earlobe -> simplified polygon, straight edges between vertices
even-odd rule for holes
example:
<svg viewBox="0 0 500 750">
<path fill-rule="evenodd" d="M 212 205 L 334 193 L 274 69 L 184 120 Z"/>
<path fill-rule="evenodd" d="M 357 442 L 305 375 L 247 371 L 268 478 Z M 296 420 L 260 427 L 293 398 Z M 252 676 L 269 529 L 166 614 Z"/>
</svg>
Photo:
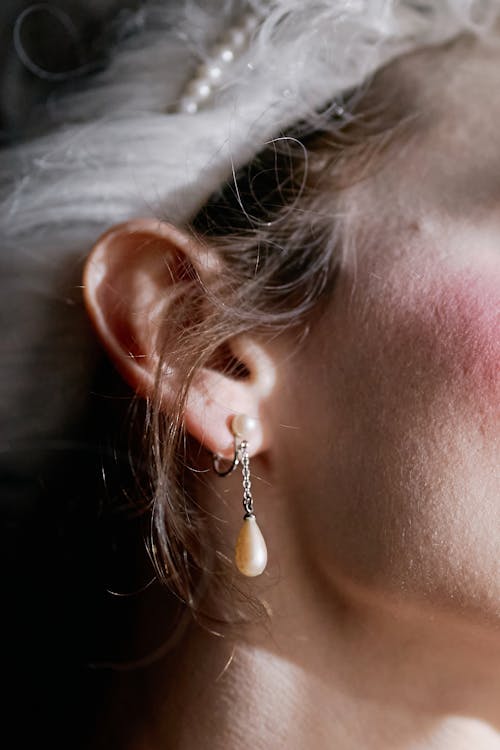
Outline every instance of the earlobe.
<svg viewBox="0 0 500 750">
<path fill-rule="evenodd" d="M 185 418 L 186 427 L 195 438 L 211 452 L 229 459 L 234 449 L 234 435 L 232 424 L 234 417 L 239 414 L 247 415 L 256 421 L 249 444 L 249 455 L 253 456 L 268 449 L 270 442 L 266 414 L 266 403 L 274 387 L 276 380 L 276 369 L 273 359 L 263 346 L 247 336 L 235 338 L 232 343 L 240 361 L 244 364 L 249 376 L 242 378 L 236 378 L 208 367 L 203 368 L 196 374 L 189 392 Z"/>
<path fill-rule="evenodd" d="M 84 299 L 91 320 L 102 343 L 121 375 L 141 397 L 152 399 L 155 395 L 165 413 L 173 413 L 185 373 L 180 372 L 174 350 L 179 351 L 183 340 L 182 331 L 176 332 L 172 353 L 162 352 L 165 333 L 174 317 L 175 306 L 181 295 L 189 295 L 195 289 L 194 280 L 200 277 L 206 285 L 219 266 L 219 262 L 212 251 L 197 243 L 195 239 L 172 226 L 153 219 L 139 219 L 115 226 L 98 239 L 87 261 L 84 274 Z M 262 413 L 263 405 L 273 386 L 275 377 L 272 360 L 262 346 L 247 336 L 230 340 L 231 352 L 249 374 L 245 377 L 232 376 L 217 366 L 205 366 L 196 371 L 189 389 L 184 415 L 185 427 L 199 443 L 212 452 L 227 456 L 231 455 L 233 440 L 230 425 L 233 414 L 244 413 L 259 419 L 259 426 L 255 433 L 250 450 L 252 454 L 265 450 L 268 442 Z"/>
</svg>

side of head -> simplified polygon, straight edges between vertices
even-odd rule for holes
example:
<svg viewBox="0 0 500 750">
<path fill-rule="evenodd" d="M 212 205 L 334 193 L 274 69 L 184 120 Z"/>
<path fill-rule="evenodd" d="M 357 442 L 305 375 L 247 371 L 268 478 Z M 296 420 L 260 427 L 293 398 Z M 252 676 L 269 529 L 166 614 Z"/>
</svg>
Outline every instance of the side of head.
<svg viewBox="0 0 500 750">
<path fill-rule="evenodd" d="M 479 152 L 473 145 L 474 116 L 464 112 L 457 131 L 457 106 L 479 75 L 495 80 L 495 54 L 467 36 L 444 49 L 419 52 L 389 65 L 372 80 L 354 108 L 352 125 L 298 137 L 296 132 L 275 141 L 204 207 L 191 226 L 182 231 L 153 219 L 118 226 L 98 242 L 88 262 L 85 282 L 87 303 L 101 337 L 123 376 L 150 405 L 148 455 L 153 457 L 154 555 L 158 574 L 194 604 L 199 576 L 220 595 L 221 588 L 239 589 L 230 558 L 239 513 L 228 506 L 222 489 L 209 478 L 210 454 L 231 455 L 231 416 L 246 412 L 261 424 L 250 449 L 264 506 L 260 511 L 271 536 L 270 578 L 290 569 L 315 570 L 337 591 L 381 607 L 436 616 L 495 630 L 498 619 L 498 567 L 494 529 L 498 515 L 495 448 L 498 431 L 495 320 L 498 299 L 490 274 L 498 274 L 498 249 L 488 239 L 495 217 L 463 204 L 468 220 L 458 222 L 450 196 L 471 201 L 457 182 L 456 157 L 461 150 L 463 172 L 472 175 Z M 464 231 L 468 231 L 472 244 L 463 247 Z M 476 87 L 478 108 L 485 103 Z"/>
<path fill-rule="evenodd" d="M 488 415 L 496 344 L 486 337 L 495 293 L 482 282 L 496 263 L 497 249 L 487 244 L 486 228 L 470 221 L 471 245 L 460 244 L 453 210 L 470 207 L 467 185 L 480 150 L 470 146 L 492 133 L 460 106 L 469 95 L 484 108 L 479 79 L 495 82 L 496 50 L 469 36 L 447 46 L 418 52 L 389 64 L 346 101 L 350 122 L 324 122 L 322 130 L 307 134 L 302 126 L 275 140 L 188 224 L 177 229 L 158 210 L 156 218 L 134 219 L 138 205 L 123 158 L 126 152 L 141 186 L 149 183 L 160 190 L 169 173 L 161 159 L 165 118 L 156 99 L 149 118 L 121 116 L 107 124 L 101 112 L 88 131 L 76 126 L 57 136 L 64 144 L 50 163 L 51 137 L 11 157 L 10 166 L 26 153 L 39 168 L 34 183 L 53 173 L 39 194 L 33 191 L 9 240 L 13 259 L 38 257 L 45 271 L 64 257 L 74 277 L 99 232 L 105 229 L 85 267 L 85 297 L 96 329 L 119 373 L 148 404 L 147 434 L 136 463 L 151 465 L 145 494 L 155 522 L 151 550 L 157 572 L 193 609 L 206 581 L 213 587 L 235 583 L 228 556 L 234 535 L 223 519 L 225 493 L 209 479 L 210 453 L 229 455 L 232 439 L 229 424 L 234 412 L 257 416 L 261 429 L 251 445 L 251 459 L 270 503 L 261 510 L 272 532 L 270 571 L 291 564 L 326 575 L 333 585 L 372 602 L 383 592 L 397 606 L 449 612 L 457 619 L 477 616 L 483 622 L 498 618 L 498 576 L 493 529 L 498 513 L 492 467 L 495 424 Z M 479 194 L 494 206 L 496 186 L 478 180 Z M 474 522 L 479 504 L 488 519 L 487 529 Z M 450 199 L 458 172 L 464 187 Z M 77 122 L 90 96 L 75 105 Z M 280 517 L 287 519 L 286 534 L 278 534 Z M 15 196 L 9 195 L 11 216 L 16 216 Z M 75 152 L 74 172 L 64 165 Z M 467 397 L 481 389 L 483 402 Z M 498 152 L 491 137 L 489 159 Z"/>
</svg>

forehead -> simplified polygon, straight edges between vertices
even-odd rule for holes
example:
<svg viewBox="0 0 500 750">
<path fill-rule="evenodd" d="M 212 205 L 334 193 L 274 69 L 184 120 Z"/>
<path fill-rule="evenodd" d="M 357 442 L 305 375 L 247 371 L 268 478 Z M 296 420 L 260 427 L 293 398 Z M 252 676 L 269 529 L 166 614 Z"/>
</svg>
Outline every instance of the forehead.
<svg viewBox="0 0 500 750">
<path fill-rule="evenodd" d="M 463 36 L 454 43 L 443 48 L 422 52 L 424 63 L 417 67 L 419 81 L 416 102 L 417 116 L 424 125 L 404 153 L 394 163 L 394 178 L 401 177 L 403 194 L 406 186 L 413 197 L 418 196 L 422 204 L 430 204 L 433 208 L 455 218 L 485 213 L 497 207 L 500 196 L 500 109 L 500 34 L 487 41 L 480 40 L 470 36 Z"/>
<path fill-rule="evenodd" d="M 460 225 L 463 230 L 471 226 L 489 225 L 489 234 L 500 216 L 500 95 L 500 33 L 487 42 L 465 35 L 449 45 L 422 50 L 403 57 L 383 70 L 375 83 L 375 94 L 383 104 L 387 91 L 397 91 L 396 109 L 402 125 L 387 132 L 386 144 L 369 176 L 347 191 L 343 205 L 349 226 L 364 236 L 355 243 L 357 253 L 363 245 L 368 245 L 371 256 L 375 251 L 373 239 L 403 237 L 399 249 L 410 239 L 413 246 L 412 227 L 417 227 L 417 237 L 423 227 L 435 234 L 441 229 L 445 236 Z M 456 246 L 456 252 L 460 251 L 460 241 Z M 389 95 L 389 107 L 394 106 Z"/>
</svg>

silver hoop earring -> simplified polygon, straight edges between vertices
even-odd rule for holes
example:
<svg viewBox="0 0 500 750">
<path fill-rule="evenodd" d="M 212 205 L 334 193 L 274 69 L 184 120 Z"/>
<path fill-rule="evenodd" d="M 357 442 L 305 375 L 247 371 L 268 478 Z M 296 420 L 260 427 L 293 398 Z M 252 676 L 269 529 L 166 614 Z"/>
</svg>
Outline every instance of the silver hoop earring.
<svg viewBox="0 0 500 750">
<path fill-rule="evenodd" d="M 267 547 L 261 531 L 257 523 L 253 508 L 253 500 L 251 488 L 250 462 L 248 449 L 249 439 L 256 426 L 256 420 L 244 414 L 238 414 L 233 417 L 231 427 L 235 440 L 234 456 L 230 465 L 227 469 L 221 469 L 221 457 L 217 454 L 213 454 L 213 466 L 215 473 L 222 477 L 229 476 L 241 463 L 243 483 L 243 504 L 245 512 L 243 519 L 243 524 L 238 536 L 235 547 L 235 563 L 239 571 L 247 577 L 254 577 L 259 575 L 265 570 L 267 563 Z"/>
</svg>

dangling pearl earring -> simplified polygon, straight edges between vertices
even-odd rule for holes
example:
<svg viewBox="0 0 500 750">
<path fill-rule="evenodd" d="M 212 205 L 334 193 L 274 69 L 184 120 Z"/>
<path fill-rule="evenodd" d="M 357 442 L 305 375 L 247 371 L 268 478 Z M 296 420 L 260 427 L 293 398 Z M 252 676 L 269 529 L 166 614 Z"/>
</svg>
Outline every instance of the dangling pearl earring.
<svg viewBox="0 0 500 750">
<path fill-rule="evenodd" d="M 245 511 L 243 524 L 238 536 L 235 548 L 235 562 L 238 569 L 243 575 L 250 577 L 258 576 L 265 570 L 267 563 L 267 547 L 253 511 L 253 499 L 251 491 L 248 445 L 249 439 L 257 424 L 256 420 L 244 414 L 238 414 L 233 417 L 231 427 L 235 440 L 235 452 L 231 466 L 225 470 L 220 469 L 220 458 L 216 453 L 213 457 L 214 471 L 220 476 L 228 476 L 241 462 L 243 481 L 243 504 Z"/>
</svg>

